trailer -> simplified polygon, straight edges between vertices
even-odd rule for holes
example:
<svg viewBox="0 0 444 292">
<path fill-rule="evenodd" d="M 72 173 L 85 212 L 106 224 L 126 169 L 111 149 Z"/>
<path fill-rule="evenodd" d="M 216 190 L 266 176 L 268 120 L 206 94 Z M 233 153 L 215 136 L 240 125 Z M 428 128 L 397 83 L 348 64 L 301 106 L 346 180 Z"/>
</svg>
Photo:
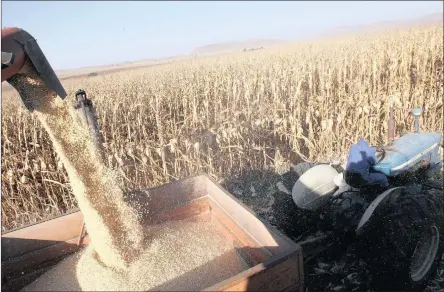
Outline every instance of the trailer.
<svg viewBox="0 0 444 292">
<path fill-rule="evenodd" d="M 131 195 L 131 200 L 150 205 L 151 212 L 142 218 L 143 225 L 158 225 L 166 222 L 179 220 L 192 221 L 212 221 L 218 227 L 218 231 L 225 236 L 226 240 L 232 243 L 249 268 L 234 276 L 214 284 L 210 287 L 203 287 L 202 291 L 304 291 L 304 262 L 310 259 L 316 251 L 316 247 L 323 241 L 323 237 L 299 243 L 294 242 L 274 227 L 260 218 L 250 209 L 206 175 L 202 174 L 149 189 L 137 191 Z M 1 244 L 2 248 L 2 291 L 18 291 L 36 279 L 67 256 L 88 246 L 90 239 L 84 225 L 81 211 L 75 210 L 62 216 L 6 232 L 2 236 Z"/>
</svg>

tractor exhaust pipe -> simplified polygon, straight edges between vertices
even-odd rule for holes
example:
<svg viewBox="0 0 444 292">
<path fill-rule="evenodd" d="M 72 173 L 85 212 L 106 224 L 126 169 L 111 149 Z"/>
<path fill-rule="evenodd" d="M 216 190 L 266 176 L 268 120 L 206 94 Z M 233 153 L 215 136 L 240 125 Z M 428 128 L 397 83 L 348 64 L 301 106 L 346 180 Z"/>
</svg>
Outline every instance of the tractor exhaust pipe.
<svg viewBox="0 0 444 292">
<path fill-rule="evenodd" d="M 415 133 L 419 133 L 419 119 L 422 114 L 422 109 L 420 108 L 415 108 L 411 110 L 411 114 L 413 115 L 414 119 L 414 131 Z"/>
</svg>

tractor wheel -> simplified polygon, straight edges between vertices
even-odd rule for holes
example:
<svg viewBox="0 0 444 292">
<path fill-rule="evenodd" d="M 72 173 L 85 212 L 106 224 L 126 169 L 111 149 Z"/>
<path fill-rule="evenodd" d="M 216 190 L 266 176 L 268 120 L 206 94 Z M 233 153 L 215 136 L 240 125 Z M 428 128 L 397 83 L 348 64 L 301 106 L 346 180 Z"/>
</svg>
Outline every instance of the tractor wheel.
<svg viewBox="0 0 444 292">
<path fill-rule="evenodd" d="M 379 225 L 364 239 L 361 248 L 362 255 L 367 262 L 372 273 L 374 289 L 405 290 L 419 291 L 424 289 L 428 282 L 435 274 L 442 258 L 444 247 L 444 222 L 443 207 L 436 201 L 422 194 L 411 195 L 404 192 L 391 203 L 386 214 Z"/>
</svg>

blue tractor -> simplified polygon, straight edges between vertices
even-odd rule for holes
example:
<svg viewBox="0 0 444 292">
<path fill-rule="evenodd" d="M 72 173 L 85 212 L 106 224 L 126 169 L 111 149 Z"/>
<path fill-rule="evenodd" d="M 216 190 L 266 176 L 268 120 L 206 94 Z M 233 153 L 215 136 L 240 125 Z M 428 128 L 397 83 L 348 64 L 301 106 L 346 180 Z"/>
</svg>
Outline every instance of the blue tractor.
<svg viewBox="0 0 444 292">
<path fill-rule="evenodd" d="M 411 111 L 414 118 L 414 132 L 405 134 L 394 140 L 393 120 L 389 122 L 389 144 L 384 147 L 385 151 L 378 157 L 379 161 L 371 167 L 370 171 L 384 174 L 388 178 L 390 187 L 379 194 L 372 189 L 363 186 L 358 189 L 347 184 L 343 178 L 343 174 L 328 164 L 320 164 L 304 170 L 292 189 L 292 197 L 298 208 L 314 212 L 324 228 L 345 242 L 351 238 L 359 247 L 359 252 L 372 271 L 375 288 L 410 290 L 418 291 L 423 289 L 436 271 L 443 255 L 444 245 L 444 216 L 442 198 L 442 186 L 430 184 L 428 178 L 441 170 L 442 164 L 439 150 L 442 145 L 442 135 L 438 133 L 419 133 L 419 120 L 422 110 L 418 108 Z M 438 197 L 429 193 L 430 188 L 437 189 Z"/>
</svg>

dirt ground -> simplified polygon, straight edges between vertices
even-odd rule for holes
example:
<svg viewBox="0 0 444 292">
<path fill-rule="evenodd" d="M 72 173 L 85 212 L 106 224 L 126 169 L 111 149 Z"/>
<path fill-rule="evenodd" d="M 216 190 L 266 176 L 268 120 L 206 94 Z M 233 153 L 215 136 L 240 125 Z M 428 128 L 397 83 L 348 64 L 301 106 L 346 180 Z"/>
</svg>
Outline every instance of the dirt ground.
<svg viewBox="0 0 444 292">
<path fill-rule="evenodd" d="M 300 242 L 310 237 L 323 234 L 315 228 L 311 230 L 316 224 L 312 216 L 297 208 L 292 199 L 291 194 L 292 187 L 298 178 L 300 172 L 297 166 L 292 165 L 289 170 L 281 174 L 271 171 L 256 170 L 244 172 L 245 174 L 220 181 L 220 184 L 254 211 L 262 218 L 276 227 L 296 242 Z M 305 268 L 305 279 L 306 291 L 372 291 L 370 287 L 371 275 L 365 262 L 357 256 L 354 244 L 350 244 L 347 249 L 341 251 L 335 250 L 317 259 Z M 437 275 L 426 290 L 427 292 L 436 291 L 444 291 L 444 257 Z M 442 170 L 432 179 L 442 184 L 443 174 Z M 432 190 L 430 194 L 443 200 L 442 191 Z M 338 165 L 331 165 L 341 172 L 343 167 Z"/>
</svg>

